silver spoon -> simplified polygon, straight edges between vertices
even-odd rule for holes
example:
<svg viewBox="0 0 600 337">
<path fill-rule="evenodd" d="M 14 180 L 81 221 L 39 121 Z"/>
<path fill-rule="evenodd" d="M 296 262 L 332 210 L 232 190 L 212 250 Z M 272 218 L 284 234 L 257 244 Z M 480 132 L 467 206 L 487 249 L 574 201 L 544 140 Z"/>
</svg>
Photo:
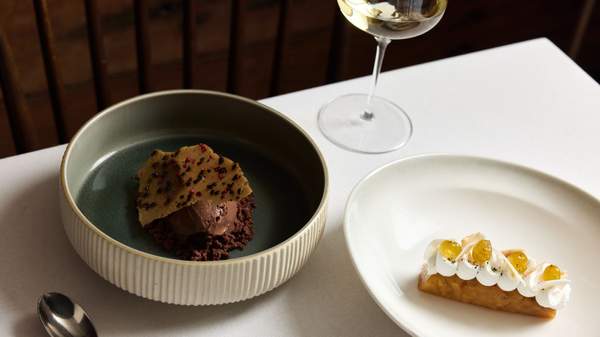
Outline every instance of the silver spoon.
<svg viewBox="0 0 600 337">
<path fill-rule="evenodd" d="M 77 304 L 72 302 L 70 298 L 60 293 L 49 292 L 41 296 L 38 302 L 38 313 L 41 321 L 48 334 L 52 337 L 97 337 L 97 333 L 87 313 Z"/>
</svg>

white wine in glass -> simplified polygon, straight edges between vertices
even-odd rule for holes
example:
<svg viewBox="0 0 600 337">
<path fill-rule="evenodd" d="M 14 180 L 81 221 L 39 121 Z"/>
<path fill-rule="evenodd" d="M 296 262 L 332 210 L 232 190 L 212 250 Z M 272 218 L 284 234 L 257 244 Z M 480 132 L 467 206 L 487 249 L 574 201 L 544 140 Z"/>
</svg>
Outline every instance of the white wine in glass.
<svg viewBox="0 0 600 337">
<path fill-rule="evenodd" d="M 375 95 L 378 79 L 386 49 L 391 40 L 406 39 L 421 35 L 433 28 L 441 20 L 447 5 L 447 0 L 337 0 L 340 10 L 348 21 L 361 30 L 374 36 L 377 43 L 377 51 L 373 71 L 371 88 L 368 94 L 350 94 L 339 97 L 320 108 L 318 120 L 320 129 L 326 137 L 334 143 L 349 150 L 366 153 L 381 153 L 395 150 L 406 144 L 412 134 L 412 124 L 407 114 L 393 102 Z"/>
</svg>

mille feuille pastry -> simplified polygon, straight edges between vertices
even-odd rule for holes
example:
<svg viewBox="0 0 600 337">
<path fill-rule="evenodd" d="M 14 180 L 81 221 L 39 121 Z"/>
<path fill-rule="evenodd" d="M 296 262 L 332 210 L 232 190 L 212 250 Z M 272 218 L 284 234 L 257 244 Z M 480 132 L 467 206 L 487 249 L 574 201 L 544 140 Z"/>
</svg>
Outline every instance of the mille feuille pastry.
<svg viewBox="0 0 600 337">
<path fill-rule="evenodd" d="M 239 165 L 231 160 L 216 153 L 206 144 L 185 146 L 174 152 L 153 151 L 150 157 L 138 171 L 139 184 L 137 201 L 138 217 L 142 227 L 150 232 L 156 241 L 167 250 L 175 252 L 180 258 L 191 260 L 218 260 L 228 258 L 230 250 L 243 248 L 253 236 L 253 216 L 254 202 L 252 190 Z"/>
<path fill-rule="evenodd" d="M 492 247 L 491 243 L 480 232 L 466 237 L 460 242 L 449 240 L 433 240 L 426 249 L 423 270 L 419 278 L 418 288 L 425 292 L 462 302 L 478 305 L 492 309 L 547 318 L 554 317 L 557 309 L 563 308 L 569 300 L 571 288 L 567 275 L 555 265 L 547 263 L 535 263 L 523 250 L 517 249 L 500 251 Z"/>
</svg>

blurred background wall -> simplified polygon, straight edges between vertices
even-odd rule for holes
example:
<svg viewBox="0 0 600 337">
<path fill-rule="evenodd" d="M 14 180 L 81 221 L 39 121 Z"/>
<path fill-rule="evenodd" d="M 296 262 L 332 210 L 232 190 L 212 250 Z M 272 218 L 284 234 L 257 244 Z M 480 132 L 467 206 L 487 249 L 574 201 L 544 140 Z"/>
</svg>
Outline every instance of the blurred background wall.
<svg viewBox="0 0 600 337">
<path fill-rule="evenodd" d="M 12 72 L 5 66 L 0 67 L 4 95 L 14 92 L 7 89 L 7 72 L 17 80 L 23 109 L 14 109 L 14 101 L 0 96 L 0 157 L 65 143 L 83 123 L 103 107 L 144 92 L 185 87 L 227 91 L 257 99 L 369 74 L 373 63 L 375 44 L 372 37 L 354 28 L 343 19 L 334 0 L 34 0 L 2 0 L 0 11 L 3 57 L 12 56 Z M 541 0 L 519 1 L 490 0 L 486 1 L 450 0 L 446 13 L 440 24 L 430 32 L 414 39 L 394 42 L 390 45 L 383 69 L 393 69 L 538 37 L 548 37 L 594 78 L 600 81 L 600 5 L 594 6 L 594 0 L 547 1 Z M 47 80 L 48 68 L 40 25 L 50 27 L 53 66 L 60 84 L 61 104 L 57 105 Z M 99 71 L 105 73 L 105 83 L 97 83 Z M 100 100 L 96 97 L 101 85 L 106 87 Z M 95 18 L 91 26 L 86 18 Z M 192 43 L 184 44 L 185 39 L 191 39 Z M 98 58 L 95 65 L 92 53 Z M 140 67 L 144 69 L 141 80 Z"/>
</svg>

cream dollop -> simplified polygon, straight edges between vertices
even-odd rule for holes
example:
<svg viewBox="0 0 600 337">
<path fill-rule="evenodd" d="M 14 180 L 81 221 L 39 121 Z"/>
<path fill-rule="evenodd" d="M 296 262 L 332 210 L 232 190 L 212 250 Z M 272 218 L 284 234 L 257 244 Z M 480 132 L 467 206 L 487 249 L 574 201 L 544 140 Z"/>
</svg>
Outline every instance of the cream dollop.
<svg viewBox="0 0 600 337">
<path fill-rule="evenodd" d="M 559 280 L 543 281 L 542 278 L 544 271 L 550 264 L 548 263 L 542 263 L 531 269 L 525 279 L 523 286 L 519 286 L 518 290 L 520 294 L 526 297 L 535 297 L 538 304 L 541 306 L 553 309 L 560 309 L 564 307 L 569 300 L 571 291 L 570 281 L 564 274 Z"/>
<path fill-rule="evenodd" d="M 457 265 L 456 261 L 451 261 L 447 259 L 441 255 L 438 248 L 440 243 L 444 240 L 433 240 L 427 248 L 425 252 L 426 269 L 427 273 L 427 277 L 437 273 L 447 277 L 451 276 L 455 274 L 457 269 Z"/>
<path fill-rule="evenodd" d="M 554 309 L 561 309 L 565 307 L 570 298 L 571 288 L 570 283 L 562 283 L 548 288 L 544 288 L 540 290 L 536 296 L 536 300 L 540 306 L 546 307 Z"/>
<path fill-rule="evenodd" d="M 475 278 L 476 277 L 479 270 L 479 267 L 469 262 L 467 255 L 465 254 L 458 260 L 458 264 L 457 275 L 460 278 L 464 280 L 470 280 Z"/>
<path fill-rule="evenodd" d="M 483 285 L 487 286 L 491 286 L 496 285 L 500 278 L 502 265 L 501 266 L 502 261 L 501 257 L 502 253 L 494 249 L 493 248 L 492 253 L 489 261 L 485 262 L 479 269 L 479 271 L 476 277 L 479 282 Z"/>
<path fill-rule="evenodd" d="M 518 271 L 517 271 L 504 254 L 502 254 L 502 266 L 501 270 L 502 270 L 500 277 L 497 283 L 498 287 L 504 291 L 512 291 L 516 289 L 519 284 L 523 282 L 523 279 Z"/>
<path fill-rule="evenodd" d="M 457 269 L 457 264 L 455 261 L 451 261 L 441 255 L 438 250 L 436 256 L 436 260 L 435 267 L 438 273 L 442 275 L 447 277 L 451 276 L 455 274 Z"/>
<path fill-rule="evenodd" d="M 457 273 L 458 277 L 464 280 L 470 280 L 475 278 L 479 270 L 479 266 L 472 264 L 469 260 L 471 251 L 473 246 L 485 237 L 480 233 L 470 235 L 462 240 L 463 249 L 459 256 L 458 261 L 458 266 Z"/>
<path fill-rule="evenodd" d="M 524 279 L 522 283 L 521 283 L 517 286 L 517 290 L 522 296 L 527 297 L 533 297 L 536 295 L 537 291 L 537 283 L 536 279 L 537 275 L 528 274 Z"/>
</svg>

